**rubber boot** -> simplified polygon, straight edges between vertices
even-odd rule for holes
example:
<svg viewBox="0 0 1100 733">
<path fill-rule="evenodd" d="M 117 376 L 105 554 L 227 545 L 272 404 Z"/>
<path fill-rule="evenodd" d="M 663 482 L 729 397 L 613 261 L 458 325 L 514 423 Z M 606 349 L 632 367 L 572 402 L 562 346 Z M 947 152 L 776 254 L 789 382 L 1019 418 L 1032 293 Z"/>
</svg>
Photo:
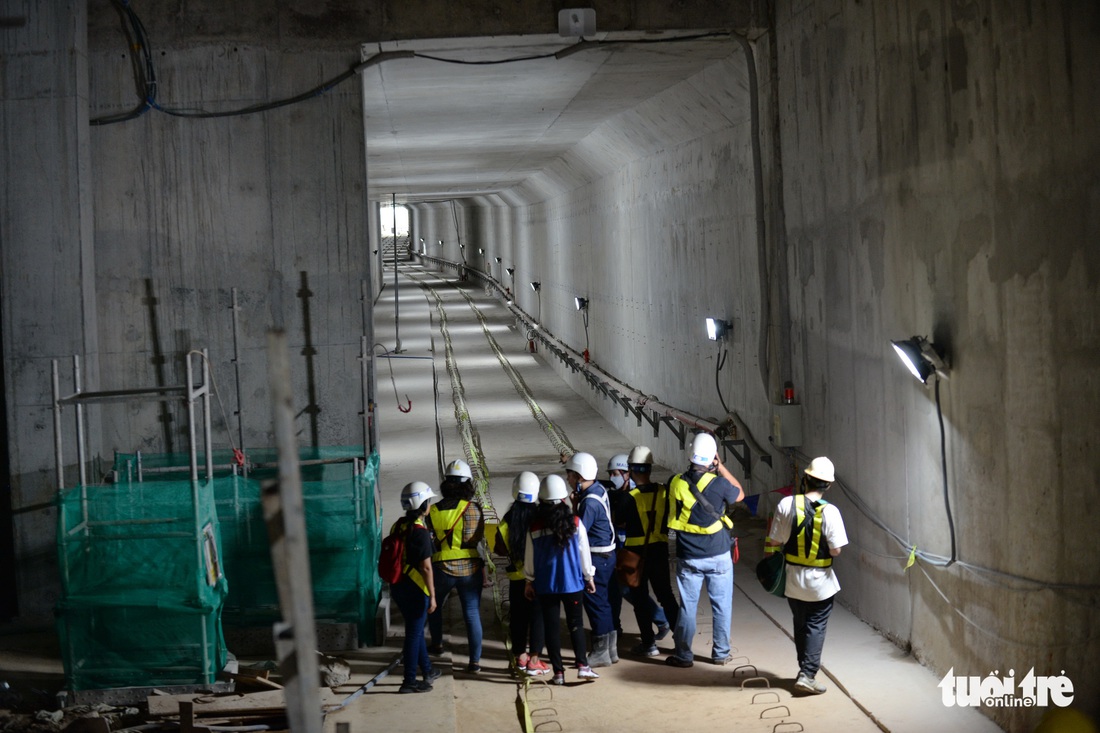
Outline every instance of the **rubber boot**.
<svg viewBox="0 0 1100 733">
<path fill-rule="evenodd" d="M 611 633 L 602 635 L 593 635 L 592 639 L 593 643 L 593 650 L 588 656 L 589 666 L 594 668 L 610 666 L 612 663 L 609 650 L 610 646 Z"/>
<path fill-rule="evenodd" d="M 612 664 L 620 662 L 617 648 L 618 640 L 618 631 L 613 630 L 610 634 L 609 650 L 609 654 Z"/>
</svg>

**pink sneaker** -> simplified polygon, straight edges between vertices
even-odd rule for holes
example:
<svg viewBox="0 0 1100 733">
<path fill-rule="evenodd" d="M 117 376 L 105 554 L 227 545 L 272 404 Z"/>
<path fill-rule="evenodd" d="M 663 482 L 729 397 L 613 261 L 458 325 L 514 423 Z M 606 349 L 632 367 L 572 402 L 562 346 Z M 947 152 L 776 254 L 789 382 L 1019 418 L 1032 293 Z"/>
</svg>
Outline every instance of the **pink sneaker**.
<svg viewBox="0 0 1100 733">
<path fill-rule="evenodd" d="M 526 671 L 528 675 L 533 676 L 547 674 L 552 670 L 544 661 L 537 659 L 529 661 Z"/>
<path fill-rule="evenodd" d="M 517 668 L 522 671 L 527 670 L 529 662 L 529 657 L 527 653 L 522 653 L 517 659 Z"/>
</svg>

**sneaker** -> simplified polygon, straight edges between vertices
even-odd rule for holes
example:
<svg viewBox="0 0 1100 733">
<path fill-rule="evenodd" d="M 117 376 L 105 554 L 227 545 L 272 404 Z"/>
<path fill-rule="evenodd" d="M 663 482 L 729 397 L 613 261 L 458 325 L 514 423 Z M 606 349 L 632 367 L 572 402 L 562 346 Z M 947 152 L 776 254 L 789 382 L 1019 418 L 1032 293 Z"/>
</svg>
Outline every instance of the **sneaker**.
<svg viewBox="0 0 1100 733">
<path fill-rule="evenodd" d="M 564 676 L 564 672 L 554 672 L 552 684 L 558 686 L 563 686 L 565 683 Z"/>
<path fill-rule="evenodd" d="M 730 663 L 733 659 L 732 655 L 726 655 L 725 657 L 719 658 L 714 658 L 711 660 L 713 664 L 720 666 L 724 666 Z"/>
<path fill-rule="evenodd" d="M 414 682 L 402 684 L 398 691 L 399 693 L 403 694 L 427 692 L 433 689 L 432 685 L 426 681 L 412 681 Z"/>
<path fill-rule="evenodd" d="M 825 692 L 827 688 L 822 684 L 817 682 L 815 678 L 809 677 L 804 674 L 800 673 L 794 685 L 795 689 L 804 692 L 812 694 L 820 694 Z"/>
<path fill-rule="evenodd" d="M 433 667 L 431 671 L 425 676 L 424 681 L 430 684 L 433 684 L 435 680 L 441 677 L 442 673 L 438 667 Z"/>
<path fill-rule="evenodd" d="M 669 666 L 681 668 L 689 668 L 693 666 L 693 659 L 684 659 L 674 654 L 665 659 L 665 664 Z"/>
<path fill-rule="evenodd" d="M 578 678 L 583 679 L 598 679 L 599 675 L 588 665 L 580 665 L 578 668 Z"/>
<path fill-rule="evenodd" d="M 655 643 L 651 644 L 640 643 L 630 649 L 630 654 L 636 656 L 652 657 L 657 656 L 661 653 Z"/>
<path fill-rule="evenodd" d="M 537 676 L 550 673 L 551 667 L 541 660 L 536 659 L 529 662 L 526 671 L 527 675 L 532 676 Z"/>
<path fill-rule="evenodd" d="M 529 655 L 526 653 L 522 653 L 517 659 L 517 668 L 522 671 L 527 670 L 529 662 Z"/>
<path fill-rule="evenodd" d="M 444 652 L 443 645 L 433 645 L 428 647 L 428 654 L 435 656 L 441 656 Z"/>
<path fill-rule="evenodd" d="M 479 673 L 481 670 L 481 665 L 477 662 L 469 662 L 464 669 L 468 673 Z"/>
<path fill-rule="evenodd" d="M 671 631 L 670 626 L 666 624 L 662 624 L 657 627 L 657 631 L 655 635 L 655 641 L 660 641 L 664 639 Z"/>
</svg>

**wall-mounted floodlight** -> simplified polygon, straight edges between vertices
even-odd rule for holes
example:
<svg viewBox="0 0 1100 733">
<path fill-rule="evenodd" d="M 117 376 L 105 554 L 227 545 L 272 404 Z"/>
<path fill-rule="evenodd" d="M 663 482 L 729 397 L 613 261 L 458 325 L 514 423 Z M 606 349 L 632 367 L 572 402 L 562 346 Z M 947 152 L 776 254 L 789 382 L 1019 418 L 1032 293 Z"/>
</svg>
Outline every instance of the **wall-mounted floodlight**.
<svg viewBox="0 0 1100 733">
<path fill-rule="evenodd" d="M 507 268 L 506 267 L 506 271 L 509 275 L 510 276 L 514 277 L 515 271 L 515 269 L 511 267 Z"/>
<path fill-rule="evenodd" d="M 444 243 L 442 239 L 440 239 L 438 240 L 438 244 L 441 248 L 444 244 Z"/>
<path fill-rule="evenodd" d="M 419 241 L 422 245 L 425 241 L 423 237 L 421 237 L 420 236 Z"/>
<path fill-rule="evenodd" d="M 530 284 L 531 289 L 535 292 L 540 292 L 541 288 L 541 283 L 533 280 Z"/>
<path fill-rule="evenodd" d="M 588 299 L 581 297 L 574 297 L 575 307 L 577 311 L 581 311 L 587 309 L 588 305 Z"/>
<path fill-rule="evenodd" d="M 720 340 L 726 336 L 730 330 L 731 324 L 727 321 L 720 319 L 708 317 L 706 320 L 706 330 L 708 339 L 714 341 Z"/>
<path fill-rule="evenodd" d="M 460 243 L 459 246 L 460 250 L 464 250 L 465 248 L 465 244 Z"/>
<path fill-rule="evenodd" d="M 500 257 L 495 257 L 495 261 L 496 263 L 500 263 L 502 262 L 502 258 Z"/>
<path fill-rule="evenodd" d="M 478 253 L 482 255 L 484 254 L 484 249 L 480 247 L 478 249 Z"/>
<path fill-rule="evenodd" d="M 906 340 L 896 340 L 891 342 L 896 352 L 914 376 L 923 383 L 927 384 L 929 378 L 934 374 L 946 379 L 949 368 L 945 357 L 936 346 L 923 337 L 915 336 Z"/>
</svg>

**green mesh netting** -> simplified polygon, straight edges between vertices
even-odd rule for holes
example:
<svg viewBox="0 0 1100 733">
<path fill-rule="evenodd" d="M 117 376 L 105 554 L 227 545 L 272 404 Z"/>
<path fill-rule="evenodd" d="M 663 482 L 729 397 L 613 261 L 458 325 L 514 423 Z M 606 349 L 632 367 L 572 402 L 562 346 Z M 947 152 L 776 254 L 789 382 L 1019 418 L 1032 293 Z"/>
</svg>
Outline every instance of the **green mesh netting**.
<svg viewBox="0 0 1100 733">
<path fill-rule="evenodd" d="M 156 481 L 144 483 L 74 487 L 59 494 L 58 545 L 63 595 L 56 611 L 68 689 L 79 690 L 121 687 L 211 683 L 227 659 L 219 621 L 228 586 L 218 564 L 222 546 L 212 486 L 188 481 Z"/>
<path fill-rule="evenodd" d="M 381 539 L 381 509 L 377 494 L 380 455 L 372 453 L 359 475 L 353 475 L 351 459 L 363 455 L 362 446 L 300 448 L 299 458 L 309 546 L 315 617 L 322 622 L 356 622 L 360 644 L 376 644 L 374 620 L 381 594 L 381 583 L 376 571 Z M 264 482 L 277 477 L 277 452 L 273 449 L 250 449 L 246 455 L 250 470 L 247 478 L 231 475 L 232 452 L 216 450 L 212 455 L 215 470 L 215 493 L 224 546 L 223 563 L 230 584 L 223 615 L 224 622 L 236 626 L 268 625 L 280 618 L 266 525 L 263 520 L 260 490 Z M 187 454 L 117 454 L 114 467 L 120 477 L 137 476 L 139 463 L 143 477 L 189 474 Z M 204 457 L 199 458 L 200 471 L 204 471 Z"/>
</svg>

